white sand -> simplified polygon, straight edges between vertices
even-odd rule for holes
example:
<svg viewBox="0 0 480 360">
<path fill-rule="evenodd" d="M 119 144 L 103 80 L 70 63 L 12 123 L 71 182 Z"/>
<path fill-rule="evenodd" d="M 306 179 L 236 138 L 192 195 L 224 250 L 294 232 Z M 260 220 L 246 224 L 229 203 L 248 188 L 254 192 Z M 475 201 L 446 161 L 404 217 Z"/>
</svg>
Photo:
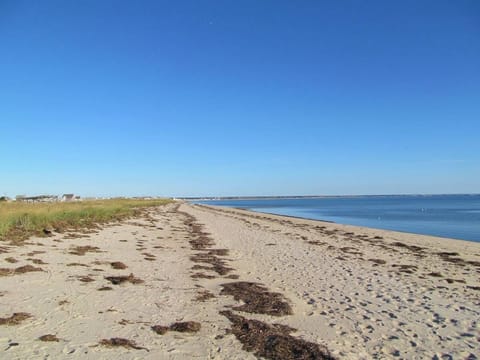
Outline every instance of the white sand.
<svg viewBox="0 0 480 360">
<path fill-rule="evenodd" d="M 149 219 L 137 219 L 106 227 L 86 237 L 69 239 L 62 233 L 49 238 L 32 238 L 26 246 L 8 248 L 0 256 L 0 268 L 16 268 L 28 264 L 42 268 L 44 272 L 33 272 L 0 277 L 0 319 L 18 312 L 30 313 L 32 317 L 16 325 L 0 325 L 0 359 L 48 358 L 115 359 L 207 359 L 255 359 L 254 355 L 242 349 L 242 343 L 226 331 L 232 324 L 218 312 L 238 303 L 230 296 L 219 294 L 223 282 L 254 281 L 284 295 L 292 305 L 293 315 L 275 317 L 261 314 L 237 313 L 250 319 L 258 319 L 268 324 L 281 323 L 297 329 L 294 336 L 326 346 L 337 358 L 429 358 L 447 354 L 460 359 L 480 355 L 480 244 L 476 243 L 260 214 L 238 210 L 194 206 L 182 204 L 178 213 L 173 204 L 153 211 Z M 215 243 L 214 248 L 229 249 L 227 264 L 240 279 L 228 279 L 208 270 L 199 271 L 214 278 L 192 278 L 194 263 L 189 258 L 198 251 L 191 249 L 192 228 L 185 223 L 187 217 L 182 212 L 192 215 Z M 150 329 L 153 325 L 168 325 L 179 321 L 195 321 L 201 323 L 201 331 L 192 334 L 170 331 L 160 336 Z M 115 337 L 130 339 L 143 349 L 109 348 L 98 344 L 101 340 Z M 103 277 L 130 274 L 145 281 L 140 284 L 113 285 Z M 103 252 L 88 252 L 82 256 L 68 253 L 74 246 L 97 246 Z M 202 302 L 194 299 L 206 289 L 216 297 Z M 44 334 L 55 334 L 59 342 L 43 342 L 37 339 Z M 116 270 L 109 265 L 111 261 L 122 261 L 128 269 Z M 94 281 L 82 283 L 81 276 L 88 276 Z M 41 260 L 47 264 L 35 264 L 28 258 Z M 103 286 L 113 287 L 108 291 L 97 291 Z M 440 256 L 441 251 L 459 254 Z M 88 266 L 66 266 L 72 263 L 80 263 Z M 8 263 L 7 258 L 17 259 L 18 263 Z M 455 263 L 450 259 L 463 259 Z"/>
</svg>

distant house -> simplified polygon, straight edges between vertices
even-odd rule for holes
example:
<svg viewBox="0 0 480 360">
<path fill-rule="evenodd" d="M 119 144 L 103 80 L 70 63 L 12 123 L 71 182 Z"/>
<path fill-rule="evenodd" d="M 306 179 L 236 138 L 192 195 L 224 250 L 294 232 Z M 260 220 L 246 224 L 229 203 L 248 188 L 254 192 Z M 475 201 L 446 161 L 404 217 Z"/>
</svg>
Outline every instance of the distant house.
<svg viewBox="0 0 480 360">
<path fill-rule="evenodd" d="M 33 196 L 17 195 L 16 197 L 16 201 L 19 202 L 27 202 L 31 203 L 42 202 L 53 202 L 58 201 L 58 197 L 55 195 L 37 195 Z"/>
<path fill-rule="evenodd" d="M 74 201 L 75 199 L 75 195 L 73 194 L 63 194 L 61 198 L 62 203 L 63 202 L 67 202 Z"/>
</svg>

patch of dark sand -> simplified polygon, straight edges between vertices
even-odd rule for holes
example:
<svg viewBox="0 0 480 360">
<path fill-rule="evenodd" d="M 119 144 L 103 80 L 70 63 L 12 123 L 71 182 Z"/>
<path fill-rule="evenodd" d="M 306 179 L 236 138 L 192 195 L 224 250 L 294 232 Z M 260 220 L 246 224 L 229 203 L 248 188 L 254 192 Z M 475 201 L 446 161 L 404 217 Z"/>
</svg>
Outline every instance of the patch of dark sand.
<svg viewBox="0 0 480 360">
<path fill-rule="evenodd" d="M 329 360 L 334 359 L 326 348 L 315 343 L 309 342 L 289 335 L 296 330 L 285 325 L 276 324 L 272 325 L 256 320 L 249 320 L 230 311 L 221 311 L 220 314 L 228 318 L 232 324 L 230 332 L 242 343 L 244 350 L 252 352 L 258 357 L 269 359 L 280 359 L 284 360 L 297 359 L 322 359 Z"/>
<path fill-rule="evenodd" d="M 139 284 L 144 282 L 144 281 L 138 278 L 137 278 L 131 273 L 130 275 L 126 276 L 109 276 L 104 278 L 112 283 L 112 284 L 117 285 L 127 282 L 134 284 Z"/>
<path fill-rule="evenodd" d="M 4 276 L 15 275 L 30 272 L 36 272 L 45 271 L 39 267 L 35 267 L 31 265 L 26 265 L 14 269 L 4 268 L 0 268 L 0 276 Z"/>
<path fill-rule="evenodd" d="M 56 335 L 50 334 L 45 334 L 47 335 L 43 335 L 38 338 L 40 341 L 47 342 L 58 342 L 60 340 Z"/>
<path fill-rule="evenodd" d="M 101 252 L 99 247 L 87 245 L 85 246 L 76 246 L 70 249 L 69 253 L 75 255 L 82 256 L 86 254 L 88 252 L 97 253 Z"/>
<path fill-rule="evenodd" d="M 115 262 L 111 262 L 110 264 L 113 269 L 125 269 L 128 267 L 122 262 L 117 261 Z"/>
<path fill-rule="evenodd" d="M 110 347 L 120 347 L 129 348 L 137 350 L 149 350 L 144 347 L 141 347 L 137 345 L 134 341 L 122 338 L 111 338 L 109 339 L 102 339 L 99 343 L 100 345 Z"/>
<path fill-rule="evenodd" d="M 9 317 L 5 318 L 0 318 L 0 325 L 17 325 L 21 323 L 23 321 L 27 319 L 32 317 L 32 315 L 28 313 L 22 312 L 18 312 L 20 313 L 13 313 L 13 315 Z"/>
<path fill-rule="evenodd" d="M 167 327 L 168 326 L 156 325 L 151 327 L 152 330 L 158 334 L 162 335 L 169 331 L 173 331 L 185 333 L 193 333 L 198 332 L 201 328 L 201 324 L 197 322 L 192 321 L 188 321 L 186 322 L 178 322 L 174 323 Z"/>
<path fill-rule="evenodd" d="M 425 275 L 427 275 L 433 277 L 443 277 L 441 273 L 437 272 L 432 272 Z"/>
<path fill-rule="evenodd" d="M 86 283 L 95 281 L 95 279 L 94 279 L 89 276 L 81 276 L 77 278 L 80 280 L 78 281 L 84 282 Z"/>
<path fill-rule="evenodd" d="M 220 294 L 233 296 L 235 300 L 244 302 L 244 304 L 239 306 L 233 307 L 233 309 L 245 312 L 265 314 L 276 316 L 291 315 L 293 311 L 288 301 L 282 294 L 271 292 L 264 286 L 260 284 L 251 282 L 234 282 L 230 283 L 221 284 L 222 289 Z"/>
<path fill-rule="evenodd" d="M 5 258 L 5 261 L 11 263 L 16 263 L 19 261 L 17 260 L 16 259 L 12 257 L 7 257 L 9 258 Z"/>
</svg>

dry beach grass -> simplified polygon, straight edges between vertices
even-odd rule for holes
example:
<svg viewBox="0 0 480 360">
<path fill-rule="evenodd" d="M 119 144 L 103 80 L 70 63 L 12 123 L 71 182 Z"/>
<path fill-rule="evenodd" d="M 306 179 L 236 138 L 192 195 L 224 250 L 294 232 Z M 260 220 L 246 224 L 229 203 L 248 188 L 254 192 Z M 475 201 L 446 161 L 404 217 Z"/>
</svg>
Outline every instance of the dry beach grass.
<svg viewBox="0 0 480 360">
<path fill-rule="evenodd" d="M 17 242 L 24 240 L 29 236 L 34 235 L 50 234 L 52 230 L 59 231 L 82 228 L 83 229 L 111 221 L 121 220 L 134 215 L 141 209 L 149 207 L 164 205 L 171 200 L 151 200 L 112 199 L 110 200 L 104 200 L 69 202 L 37 203 L 15 202 L 0 202 L 0 240 L 6 240 Z"/>
</svg>

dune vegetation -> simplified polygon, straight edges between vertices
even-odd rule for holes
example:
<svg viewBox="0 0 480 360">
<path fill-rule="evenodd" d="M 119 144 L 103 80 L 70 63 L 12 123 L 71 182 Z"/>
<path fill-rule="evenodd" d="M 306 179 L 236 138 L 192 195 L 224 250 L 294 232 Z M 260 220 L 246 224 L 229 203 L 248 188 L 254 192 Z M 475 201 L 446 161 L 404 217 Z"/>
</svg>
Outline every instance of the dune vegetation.
<svg viewBox="0 0 480 360">
<path fill-rule="evenodd" d="M 85 229 L 100 224 L 124 219 L 138 214 L 145 208 L 164 205 L 172 201 L 168 199 L 141 200 L 137 199 L 110 199 L 108 200 L 101 200 L 66 202 L 38 203 L 14 202 L 0 202 L 0 240 L 19 244 L 30 236 L 35 235 L 43 235 L 52 231 L 59 232 L 74 229 Z"/>
</svg>

